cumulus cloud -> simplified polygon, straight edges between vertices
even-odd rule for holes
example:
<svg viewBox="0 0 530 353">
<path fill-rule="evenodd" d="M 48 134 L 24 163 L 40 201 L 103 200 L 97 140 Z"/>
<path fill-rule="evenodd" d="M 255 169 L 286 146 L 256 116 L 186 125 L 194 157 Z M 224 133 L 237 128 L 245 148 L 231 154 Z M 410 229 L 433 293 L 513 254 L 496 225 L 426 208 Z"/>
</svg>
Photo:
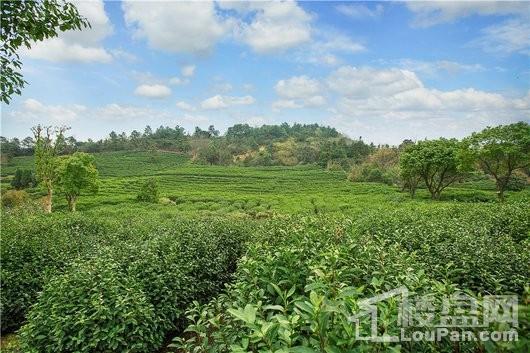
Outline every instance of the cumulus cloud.
<svg viewBox="0 0 530 353">
<path fill-rule="evenodd" d="M 286 50 L 311 41 L 311 23 L 312 17 L 301 7 L 294 1 L 286 0 L 288 1 L 264 2 L 221 2 L 220 6 L 225 9 L 235 10 L 246 17 L 252 17 L 249 21 L 240 20 L 235 31 L 236 38 L 247 44 L 257 53 L 272 53 Z"/>
<path fill-rule="evenodd" d="M 183 101 L 180 101 L 176 103 L 176 107 L 182 110 L 187 111 L 194 111 L 196 110 L 194 106 L 190 105 L 190 104 Z"/>
<path fill-rule="evenodd" d="M 220 38 L 228 32 L 231 26 L 229 22 L 223 20 L 217 13 L 213 1 L 190 2 L 178 1 L 155 2 L 125 1 L 122 5 L 126 24 L 133 30 L 137 38 L 145 38 L 151 47 L 170 52 L 180 53 L 203 54 L 209 53 Z"/>
<path fill-rule="evenodd" d="M 153 84 L 151 85 L 147 84 L 143 84 L 136 88 L 134 93 L 137 95 L 150 98 L 165 98 L 171 95 L 171 89 L 165 85 L 157 84 Z"/>
<path fill-rule="evenodd" d="M 371 19 L 376 19 L 380 17 L 384 12 L 384 8 L 382 4 L 377 4 L 375 7 L 371 8 L 363 4 L 357 3 L 353 3 L 351 4 L 341 4 L 335 7 L 338 12 L 344 15 L 356 20 Z"/>
<path fill-rule="evenodd" d="M 229 96 L 215 95 L 201 102 L 201 107 L 207 110 L 222 109 L 238 105 L 250 105 L 256 102 L 252 96 L 248 95 L 240 97 Z"/>
<path fill-rule="evenodd" d="M 395 69 L 379 70 L 371 68 L 357 68 L 349 66 L 343 66 L 336 70 L 328 77 L 327 82 L 328 86 L 333 90 L 343 95 L 350 97 L 358 98 L 376 96 L 387 96 L 423 87 L 422 83 L 413 72 L 407 70 Z M 365 84 L 369 81 L 369 85 Z"/>
<path fill-rule="evenodd" d="M 76 104 L 70 105 L 48 105 L 43 103 L 38 100 L 32 98 L 28 98 L 23 102 L 21 110 L 15 110 L 10 112 L 9 115 L 14 118 L 21 121 L 27 121 L 36 122 L 49 121 L 57 123 L 66 123 L 71 122 L 79 118 L 81 114 L 87 110 L 86 106 Z"/>
<path fill-rule="evenodd" d="M 275 90 L 280 99 L 274 102 L 272 106 L 274 110 L 285 109 L 293 109 L 307 107 L 316 107 L 324 105 L 326 101 L 324 97 L 320 95 L 321 89 L 321 85 L 319 81 L 304 75 L 300 76 L 295 76 L 285 80 L 279 80 L 275 86 Z"/>
<path fill-rule="evenodd" d="M 479 47 L 485 52 L 494 54 L 507 55 L 515 53 L 519 53 L 525 55 L 530 56 L 530 19 L 525 20 L 517 19 L 512 19 L 504 22 L 487 27 L 481 31 L 481 36 L 470 43 L 473 46 Z M 528 10 L 530 14 L 530 5 Z"/>
<path fill-rule="evenodd" d="M 406 2 L 406 6 L 415 14 L 413 25 L 419 27 L 427 27 L 441 23 L 452 22 L 460 18 L 467 17 L 473 15 L 505 15 L 514 14 L 512 15 L 526 14 L 526 18 L 530 12 L 530 2 L 500 1 L 412 1 Z"/>
<path fill-rule="evenodd" d="M 302 76 L 298 76 L 292 77 L 286 80 L 281 80 L 276 84 L 275 89 L 278 95 L 285 98 L 305 98 L 317 94 L 320 90 L 320 85 L 318 81 L 304 75 Z"/>
<path fill-rule="evenodd" d="M 31 49 L 23 49 L 22 54 L 32 58 L 46 60 L 54 62 L 81 62 L 85 63 L 94 62 L 100 62 L 104 63 L 112 61 L 112 55 L 102 46 L 102 42 L 113 30 L 111 23 L 104 9 L 104 3 L 100 0 L 92 0 L 90 1 L 73 1 L 81 15 L 86 17 L 91 24 L 91 28 L 87 28 L 80 31 L 71 31 L 61 32 L 58 37 L 44 40 L 33 44 Z"/>
<path fill-rule="evenodd" d="M 471 88 L 444 91 L 426 87 L 413 71 L 394 68 L 387 69 L 365 68 L 358 68 L 344 66 L 331 73 L 326 81 L 329 88 L 340 95 L 331 121 L 339 126 L 362 126 L 376 129 L 400 129 L 399 136 L 407 136 L 406 127 L 413 136 L 419 138 L 454 134 L 459 131 L 465 133 L 491 125 L 510 122 L 530 118 L 530 94 L 520 98 L 514 99 L 497 93 L 487 92 Z M 437 130 L 427 131 L 426 126 L 438 126 Z M 429 132 L 428 136 L 419 136 L 416 134 Z M 446 130 L 453 126 L 455 131 Z"/>
</svg>

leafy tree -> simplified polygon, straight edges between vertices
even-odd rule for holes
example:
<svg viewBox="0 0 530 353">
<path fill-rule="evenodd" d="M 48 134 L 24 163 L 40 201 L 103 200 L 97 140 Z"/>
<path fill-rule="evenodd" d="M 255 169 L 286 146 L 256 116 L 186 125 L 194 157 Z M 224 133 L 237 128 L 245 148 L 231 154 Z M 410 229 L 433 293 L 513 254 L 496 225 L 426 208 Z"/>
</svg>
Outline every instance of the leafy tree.
<svg viewBox="0 0 530 353">
<path fill-rule="evenodd" d="M 437 140 L 421 141 L 414 145 L 408 146 L 401 156 L 400 164 L 402 177 L 408 180 L 414 180 L 414 178 L 421 178 L 431 194 L 432 199 L 439 199 L 442 191 L 450 185 L 463 177 L 464 173 L 467 169 L 467 166 L 460 157 L 461 144 L 458 140 L 441 138 Z"/>
<path fill-rule="evenodd" d="M 52 213 L 52 198 L 57 176 L 57 166 L 58 164 L 57 157 L 65 143 L 64 132 L 69 128 L 65 127 L 57 127 L 53 128 L 49 126 L 45 127 L 38 125 L 32 128 L 35 140 L 35 167 L 37 179 L 39 183 L 43 184 L 47 192 L 44 202 L 45 212 Z"/>
<path fill-rule="evenodd" d="M 17 168 L 14 176 L 11 182 L 11 185 L 14 189 L 18 190 L 26 188 L 35 186 L 37 184 L 34 173 L 31 169 L 21 169 Z"/>
<path fill-rule="evenodd" d="M 511 125 L 502 125 L 495 127 L 489 127 L 478 133 L 474 133 L 468 138 L 464 140 L 465 156 L 478 163 L 480 167 L 485 173 L 490 175 L 495 179 L 498 196 L 501 201 L 504 200 L 504 192 L 509 184 L 514 175 L 514 171 L 526 168 L 530 166 L 530 124 L 523 122 L 519 122 Z"/>
<path fill-rule="evenodd" d="M 17 51 L 22 45 L 30 49 L 33 42 L 40 41 L 58 36 L 60 31 L 79 30 L 90 26 L 89 22 L 81 16 L 75 6 L 70 2 L 55 0 L 32 1 L 28 0 L 18 1 L 1 1 L 1 33 L 0 37 L 2 42 L 0 53 L 1 68 L 2 74 L 0 79 L 1 91 L 0 99 L 8 105 L 14 94 L 20 94 L 26 83 L 20 71 L 23 64 Z"/>
<path fill-rule="evenodd" d="M 97 192 L 99 187 L 98 179 L 99 175 L 94 162 L 95 160 L 93 156 L 89 154 L 81 152 L 77 152 L 72 155 L 61 159 L 58 169 L 58 184 L 60 189 L 65 196 L 68 203 L 69 211 L 75 211 L 77 201 L 82 191 L 86 190 L 90 192 Z"/>
<path fill-rule="evenodd" d="M 217 131 L 214 126 L 215 125 L 210 125 L 208 128 L 208 132 L 210 135 L 210 136 L 214 137 L 218 137 L 220 133 L 218 129 Z"/>
<path fill-rule="evenodd" d="M 158 203 L 159 199 L 159 195 L 158 184 L 156 180 L 152 178 L 146 180 L 141 186 L 137 199 L 138 201 L 154 203 Z"/>
</svg>

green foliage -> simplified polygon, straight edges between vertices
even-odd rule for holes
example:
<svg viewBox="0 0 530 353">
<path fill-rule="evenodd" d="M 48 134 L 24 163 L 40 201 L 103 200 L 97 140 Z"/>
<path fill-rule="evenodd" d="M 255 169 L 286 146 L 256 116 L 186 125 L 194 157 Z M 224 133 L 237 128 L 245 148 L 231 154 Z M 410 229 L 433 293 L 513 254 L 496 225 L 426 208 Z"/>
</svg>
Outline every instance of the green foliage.
<svg viewBox="0 0 530 353">
<path fill-rule="evenodd" d="M 383 343 L 368 343 L 355 339 L 355 325 L 348 319 L 359 310 L 359 301 L 402 285 L 419 295 L 428 293 L 440 297 L 464 289 L 469 293 L 524 293 L 525 278 L 529 270 L 529 254 L 523 250 L 528 246 L 528 239 L 513 239 L 513 234 L 525 235 L 530 228 L 529 212 L 522 204 L 491 210 L 489 206 L 472 208 L 450 207 L 432 211 L 417 209 L 400 210 L 389 214 L 380 211 L 366 214 L 357 220 L 325 218 L 283 218 L 265 223 L 258 227 L 245 257 L 241 260 L 236 275 L 236 279 L 227 292 L 205 305 L 194 303 L 186 313 L 190 323 L 184 334 L 174 339 L 173 347 L 179 352 L 256 352 L 261 351 L 284 352 L 329 352 L 384 351 L 386 347 Z M 398 301 L 391 300 L 377 304 L 380 334 L 399 335 L 398 316 Z M 455 344 L 446 338 L 439 342 L 411 342 L 400 346 L 401 351 L 413 352 L 452 351 Z M 470 342 L 459 346 L 461 351 L 472 352 L 483 348 L 480 343 Z M 522 342 L 503 343 L 508 350 L 526 345 Z M 523 325 L 518 332 L 528 332 L 528 325 Z M 500 213 L 505 215 L 504 222 L 497 218 Z M 501 346 L 492 346 L 493 351 Z M 368 329 L 369 323 L 363 322 Z"/>
<path fill-rule="evenodd" d="M 46 189 L 47 195 L 45 202 L 45 208 L 46 212 L 51 213 L 52 209 L 52 194 L 57 180 L 57 173 L 58 161 L 57 157 L 64 144 L 64 132 L 69 128 L 65 127 L 44 127 L 38 125 L 32 129 L 35 137 L 35 167 L 37 179 Z"/>
<path fill-rule="evenodd" d="M 159 199 L 159 191 L 158 184 L 157 180 L 153 178 L 149 178 L 141 184 L 140 190 L 137 196 L 137 200 L 139 201 L 153 203 L 158 203 Z"/>
<path fill-rule="evenodd" d="M 20 72 L 22 65 L 18 52 L 21 47 L 31 48 L 34 42 L 58 36 L 61 31 L 80 30 L 89 26 L 89 22 L 83 17 L 79 15 L 78 11 L 72 3 L 53 0 L 46 0 L 42 1 L 1 1 L 1 36 L 2 44 L 0 55 L 2 73 L 0 81 L 1 87 L 1 100 L 8 105 L 13 94 L 21 94 L 21 90 L 27 83 Z"/>
<path fill-rule="evenodd" d="M 59 351 L 96 352 L 112 351 L 117 352 L 150 352 L 159 345 L 163 337 L 157 326 L 155 311 L 152 305 L 147 299 L 140 285 L 132 278 L 123 275 L 118 264 L 110 257 L 104 255 L 86 261 L 72 264 L 66 273 L 52 278 L 43 288 L 43 293 L 28 315 L 28 324 L 23 327 L 20 333 L 23 352 Z"/>
<path fill-rule="evenodd" d="M 446 139 L 442 138 L 437 140 L 432 140 L 420 141 L 416 144 L 407 146 L 400 159 L 400 168 L 404 179 L 421 178 L 430 192 L 433 199 L 439 199 L 443 190 L 463 177 L 465 172 L 469 170 L 469 167 L 465 160 L 460 157 L 461 144 L 455 139 Z"/>
<path fill-rule="evenodd" d="M 82 191 L 86 191 L 94 193 L 98 191 L 99 187 L 98 179 L 99 175 L 94 163 L 94 158 L 92 155 L 81 152 L 77 152 L 72 155 L 61 158 L 58 168 L 57 175 L 57 183 L 61 192 L 65 195 L 70 210 L 75 212 L 76 206 L 76 202 Z"/>
<path fill-rule="evenodd" d="M 467 158 L 477 162 L 482 170 L 495 178 L 499 197 L 502 201 L 504 193 L 513 176 L 513 172 L 519 169 L 527 168 L 530 164 L 530 124 L 523 122 L 519 122 L 511 125 L 502 125 L 494 127 L 489 127 L 480 132 L 471 134 L 472 136 L 464 140 L 465 149 L 464 154 Z"/>
<path fill-rule="evenodd" d="M 33 187 L 37 184 L 35 176 L 31 169 L 23 169 L 17 168 L 14 176 L 11 182 L 11 186 L 15 189 L 18 190 Z"/>
<path fill-rule="evenodd" d="M 2 247 L 2 330 L 13 330 L 24 321 L 28 310 L 32 305 L 21 337 L 25 351 L 128 351 L 151 351 L 160 346 L 166 333 L 174 329 L 186 306 L 194 299 L 203 302 L 217 294 L 230 279 L 244 248 L 247 236 L 246 226 L 240 223 L 219 219 L 209 221 L 187 220 L 176 221 L 160 215 L 156 217 L 132 216 L 122 220 L 101 219 L 71 214 L 55 214 L 50 217 L 9 215 L 3 228 Z M 57 332 L 42 337 L 43 332 Z"/>
</svg>

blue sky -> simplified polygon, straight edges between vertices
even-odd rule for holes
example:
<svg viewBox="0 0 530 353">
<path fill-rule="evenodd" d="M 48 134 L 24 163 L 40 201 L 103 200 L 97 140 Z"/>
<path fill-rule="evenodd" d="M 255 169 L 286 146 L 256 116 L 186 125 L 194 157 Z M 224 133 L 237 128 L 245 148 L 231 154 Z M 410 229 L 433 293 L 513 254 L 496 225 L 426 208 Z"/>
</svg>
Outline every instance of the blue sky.
<svg viewBox="0 0 530 353">
<path fill-rule="evenodd" d="M 92 23 L 92 29 L 61 34 L 59 38 L 36 44 L 32 49 L 20 52 L 24 63 L 23 73 L 29 84 L 9 105 L 2 105 L 2 136 L 28 136 L 35 123 L 72 126 L 71 134 L 81 139 L 105 137 L 112 130 L 130 132 L 134 129 L 142 131 L 145 126 L 180 125 L 190 131 L 196 126 L 206 127 L 211 124 L 222 130 L 236 123 L 256 125 L 286 122 L 317 123 L 333 126 L 351 137 L 363 136 L 366 141 L 396 144 L 406 138 L 462 137 L 486 126 L 530 119 L 530 2 L 214 2 L 152 1 L 116 2 L 85 1 L 77 3 L 80 11 Z"/>
</svg>

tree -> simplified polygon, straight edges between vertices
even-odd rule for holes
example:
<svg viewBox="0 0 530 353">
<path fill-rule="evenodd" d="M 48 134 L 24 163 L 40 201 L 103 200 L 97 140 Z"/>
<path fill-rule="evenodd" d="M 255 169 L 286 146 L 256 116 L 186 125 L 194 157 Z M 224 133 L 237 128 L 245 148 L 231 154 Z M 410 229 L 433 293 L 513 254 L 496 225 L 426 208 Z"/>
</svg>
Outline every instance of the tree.
<svg viewBox="0 0 530 353">
<path fill-rule="evenodd" d="M 451 184 L 462 178 L 467 169 L 467 165 L 460 157 L 461 144 L 458 140 L 441 138 L 437 140 L 421 141 L 414 145 L 408 146 L 401 156 L 400 165 L 402 178 L 413 182 L 414 189 L 417 184 L 416 179 L 421 177 L 431 194 L 432 199 L 439 199 L 442 191 Z M 412 196 L 414 191 L 411 191 Z"/>
<path fill-rule="evenodd" d="M 217 131 L 214 126 L 215 125 L 210 125 L 208 128 L 208 133 L 209 133 L 211 137 L 218 137 L 220 133 L 218 129 Z"/>
<path fill-rule="evenodd" d="M 70 156 L 63 157 L 59 164 L 57 174 L 58 185 L 61 192 L 65 195 L 68 205 L 70 211 L 76 211 L 76 203 L 83 190 L 96 193 L 99 188 L 99 184 L 98 180 L 99 174 L 94 162 L 95 160 L 92 155 L 82 152 L 77 152 Z"/>
<path fill-rule="evenodd" d="M 2 73 L 0 80 L 1 90 L 1 100 L 8 105 L 14 94 L 20 94 L 26 83 L 20 71 L 23 65 L 17 52 L 20 47 L 24 46 L 29 49 L 33 42 L 55 37 L 62 31 L 73 30 L 80 30 L 90 26 L 89 22 L 81 16 L 76 8 L 72 3 L 58 0 L 47 0 L 39 1 L 22 0 L 18 1 L 1 1 L 1 36 L 2 46 L 0 52 L 1 69 Z"/>
<path fill-rule="evenodd" d="M 56 182 L 57 157 L 59 153 L 64 145 L 64 132 L 69 128 L 65 127 L 57 127 L 53 128 L 49 126 L 43 127 L 39 125 L 32 128 L 35 141 L 35 169 L 38 182 L 44 186 L 47 192 L 44 202 L 44 208 L 46 212 L 51 213 L 52 211 L 52 199 L 54 186 Z"/>
<path fill-rule="evenodd" d="M 514 124 L 494 127 L 489 127 L 477 133 L 473 133 L 470 137 L 464 140 L 464 153 L 467 158 L 477 162 L 481 169 L 487 174 L 491 175 L 495 180 L 499 200 L 504 201 L 504 192 L 509 184 L 514 175 L 514 171 L 530 167 L 530 124 L 523 122 L 519 122 Z"/>
</svg>

